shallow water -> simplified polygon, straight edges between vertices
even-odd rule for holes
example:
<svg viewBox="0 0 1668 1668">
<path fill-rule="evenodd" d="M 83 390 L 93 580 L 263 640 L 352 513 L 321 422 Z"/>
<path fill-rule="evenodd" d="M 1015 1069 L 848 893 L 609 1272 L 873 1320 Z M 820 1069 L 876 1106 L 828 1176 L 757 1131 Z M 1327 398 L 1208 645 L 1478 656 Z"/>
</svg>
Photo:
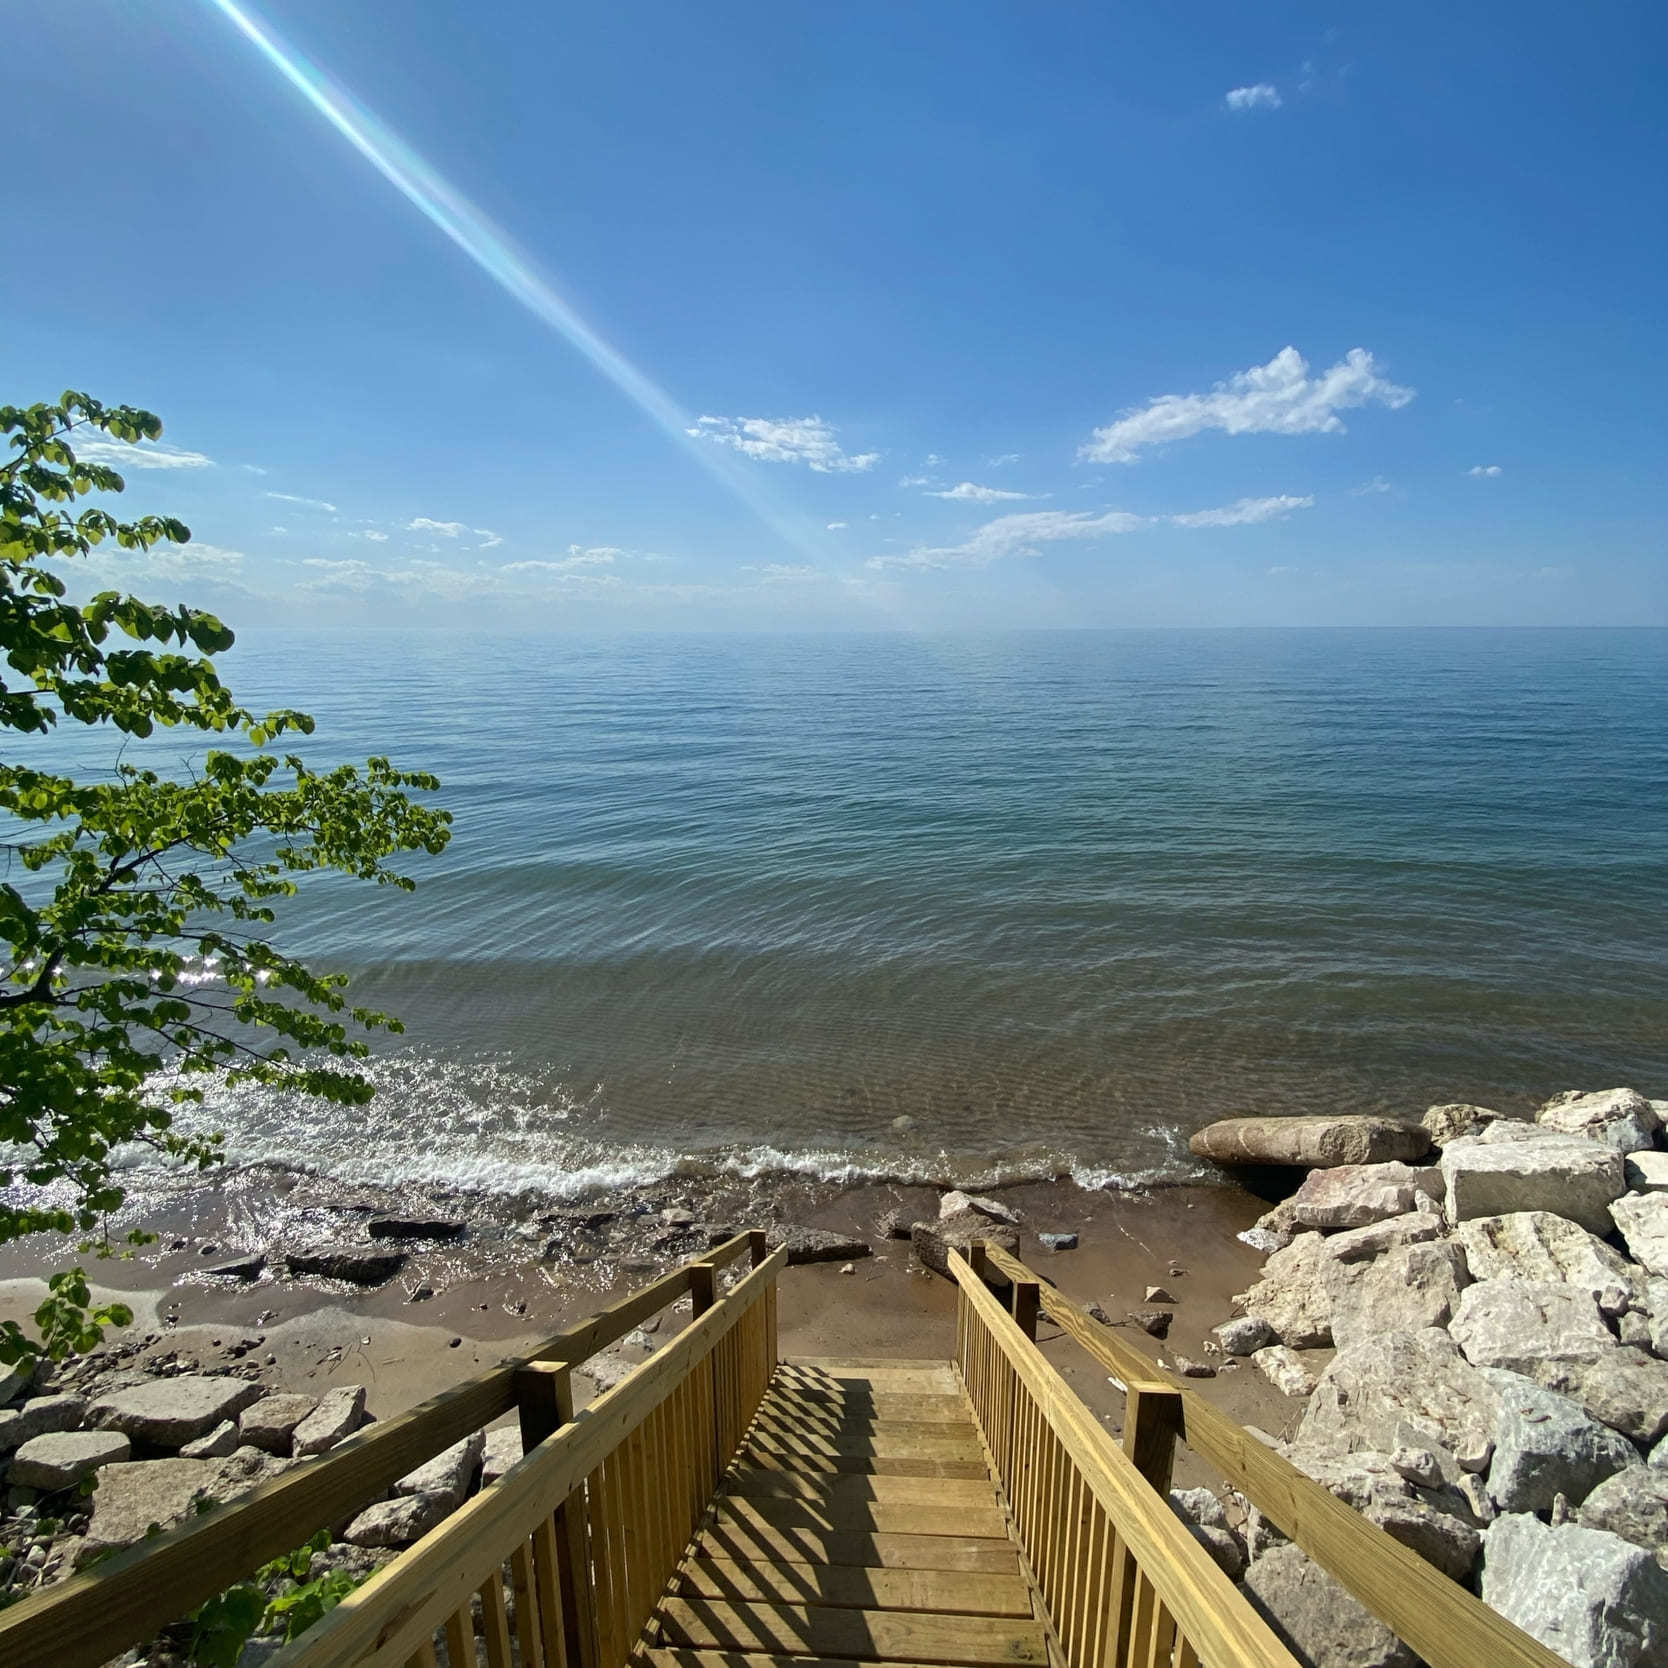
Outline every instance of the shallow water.
<svg viewBox="0 0 1668 1668">
<path fill-rule="evenodd" d="M 289 943 L 355 974 L 359 998 L 403 1015 L 408 1035 L 376 1068 L 386 1092 L 361 1113 L 242 1092 L 210 1103 L 236 1154 L 278 1157 L 351 1176 L 568 1191 L 674 1168 L 996 1179 L 1068 1173 L 1087 1183 L 1186 1176 L 1185 1131 L 1231 1111 L 1418 1110 L 1443 1098 L 1520 1105 L 1569 1086 L 1668 1085 L 1668 632 L 1079 632 L 988 638 L 506 638 L 394 632 L 248 635 L 221 667 L 241 696 L 315 711 L 318 757 L 379 753 L 438 772 L 458 821 L 448 854 L 418 863 L 415 897 L 326 882 L 288 912 Z M 114 746 L 65 734 L 32 745 L 59 766 L 106 766 Z"/>
</svg>

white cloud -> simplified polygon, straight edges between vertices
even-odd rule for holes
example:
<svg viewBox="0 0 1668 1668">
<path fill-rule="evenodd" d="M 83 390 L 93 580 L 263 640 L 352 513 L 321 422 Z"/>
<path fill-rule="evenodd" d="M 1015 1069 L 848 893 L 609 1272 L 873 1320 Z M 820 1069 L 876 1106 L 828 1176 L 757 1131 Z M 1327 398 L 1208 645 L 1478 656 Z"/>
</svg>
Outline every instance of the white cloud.
<svg viewBox="0 0 1668 1668">
<path fill-rule="evenodd" d="M 273 535 L 282 535 L 287 534 L 288 530 L 286 526 L 273 525 L 270 530 Z"/>
<path fill-rule="evenodd" d="M 470 530 L 466 524 L 454 521 L 450 522 L 437 521 L 427 517 L 416 517 L 404 524 L 405 531 L 428 532 L 449 538 L 457 538 Z"/>
<path fill-rule="evenodd" d="M 986 504 L 1004 501 L 1025 500 L 1048 496 L 994 488 L 964 481 L 952 488 L 927 492 L 923 495 L 941 499 Z"/>
<path fill-rule="evenodd" d="M 374 529 L 366 529 L 358 535 L 368 541 L 378 543 L 387 543 L 390 536 L 386 532 Z"/>
<path fill-rule="evenodd" d="M 1281 108 L 1283 101 L 1276 87 L 1267 82 L 1234 88 L 1226 94 L 1224 102 L 1227 109 L 1236 113 L 1243 113 L 1259 110 L 1271 110 Z"/>
<path fill-rule="evenodd" d="M 1313 507 L 1314 497 L 1284 495 L 1257 499 L 1244 498 L 1229 506 L 1171 515 L 1164 518 L 1173 525 L 1186 528 L 1223 527 L 1253 525 L 1277 519 L 1285 519 L 1293 510 Z"/>
<path fill-rule="evenodd" d="M 1478 465 L 1470 468 L 1467 472 L 1469 476 L 1479 478 L 1492 478 L 1499 477 L 1503 472 L 1502 467 L 1498 465 Z"/>
<path fill-rule="evenodd" d="M 1294 574 L 1298 571 L 1296 567 L 1289 565 L 1274 565 L 1265 570 L 1268 576 L 1288 576 Z"/>
<path fill-rule="evenodd" d="M 526 560 L 503 565 L 498 571 L 505 573 L 565 573 L 611 566 L 628 553 L 617 547 L 583 547 L 577 544 L 570 544 L 567 556 L 557 559 Z"/>
<path fill-rule="evenodd" d="M 477 548 L 484 550 L 499 547 L 503 542 L 502 537 L 491 530 L 477 528 L 471 530 L 476 534 L 482 537 L 483 541 Z"/>
<path fill-rule="evenodd" d="M 269 472 L 266 468 L 247 463 L 238 466 L 245 472 L 259 476 L 266 476 Z"/>
<path fill-rule="evenodd" d="M 280 492 L 268 490 L 263 492 L 262 496 L 268 499 L 286 502 L 320 510 L 332 514 L 336 514 L 337 506 L 327 501 Z"/>
<path fill-rule="evenodd" d="M 1382 476 L 1377 476 L 1351 490 L 1352 496 L 1371 496 L 1391 493 L 1394 489 L 1391 483 Z"/>
<path fill-rule="evenodd" d="M 836 521 L 826 524 L 826 530 L 832 531 L 848 529 L 849 523 L 842 521 Z"/>
<path fill-rule="evenodd" d="M 103 433 L 89 428 L 72 430 L 67 442 L 79 460 L 118 468 L 165 469 L 213 467 L 213 460 L 200 452 L 188 451 L 159 442 L 130 443 L 114 439 Z"/>
<path fill-rule="evenodd" d="M 816 473 L 868 471 L 880 458 L 879 452 L 848 455 L 837 442 L 835 429 L 818 416 L 788 419 L 734 418 L 703 415 L 686 431 L 689 435 L 732 447 L 744 455 L 761 461 L 806 463 Z"/>
<path fill-rule="evenodd" d="M 926 455 L 923 460 L 923 466 L 929 468 L 934 468 L 940 466 L 944 461 L 940 455 L 934 452 Z"/>
<path fill-rule="evenodd" d="M 743 565 L 740 572 L 757 574 L 762 582 L 800 582 L 820 579 L 826 576 L 823 571 L 811 564 L 793 564 L 772 563 Z"/>
<path fill-rule="evenodd" d="M 1254 433 L 1294 434 L 1343 432 L 1344 426 L 1337 412 L 1376 402 L 1397 410 L 1415 398 L 1415 391 L 1382 378 L 1370 352 L 1356 347 L 1330 368 L 1311 378 L 1308 364 L 1295 348 L 1288 345 L 1267 364 L 1235 374 L 1208 393 L 1158 396 L 1141 409 L 1127 411 L 1111 424 L 1095 430 L 1078 454 L 1083 461 L 1128 463 L 1141 448 L 1188 438 L 1211 429 L 1234 435 Z"/>
<path fill-rule="evenodd" d="M 923 475 L 906 475 L 899 479 L 898 486 L 904 489 L 929 486 L 931 482 L 931 477 Z"/>
<path fill-rule="evenodd" d="M 987 467 L 996 468 L 1008 466 L 1018 462 L 1021 458 L 1021 453 L 1011 452 L 990 457 L 986 461 Z"/>
</svg>

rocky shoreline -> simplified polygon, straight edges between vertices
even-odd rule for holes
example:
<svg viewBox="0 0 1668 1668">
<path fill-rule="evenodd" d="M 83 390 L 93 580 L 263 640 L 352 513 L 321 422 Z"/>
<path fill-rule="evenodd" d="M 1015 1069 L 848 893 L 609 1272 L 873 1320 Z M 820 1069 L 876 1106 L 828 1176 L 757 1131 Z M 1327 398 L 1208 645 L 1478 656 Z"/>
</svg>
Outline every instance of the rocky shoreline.
<svg viewBox="0 0 1668 1668">
<path fill-rule="evenodd" d="M 1668 1153 L 1663 1150 L 1668 1103 L 1621 1089 L 1559 1094 L 1527 1121 L 1466 1104 L 1431 1107 L 1419 1125 L 1379 1119 L 1238 1120 L 1199 1132 L 1193 1150 L 1220 1161 L 1308 1167 L 1307 1179 L 1242 1237 L 1268 1254 L 1260 1279 L 1235 1299 L 1238 1313 L 1214 1333 L 1224 1355 L 1248 1359 L 1302 1409 L 1293 1436 L 1275 1445 L 1297 1466 L 1578 1668 L 1639 1668 L 1668 1661 Z M 1191 1492 L 1175 1504 L 1213 1536 L 1225 1565 L 1303 1659 L 1323 1668 L 1414 1668 L 1414 1654 L 1244 1502 Z"/>
</svg>

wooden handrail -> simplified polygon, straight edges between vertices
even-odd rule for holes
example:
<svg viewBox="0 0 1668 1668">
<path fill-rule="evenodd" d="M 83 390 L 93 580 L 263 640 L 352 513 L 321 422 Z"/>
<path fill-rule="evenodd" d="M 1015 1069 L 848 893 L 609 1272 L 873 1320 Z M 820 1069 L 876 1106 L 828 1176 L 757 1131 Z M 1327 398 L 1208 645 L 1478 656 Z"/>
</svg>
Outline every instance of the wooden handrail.
<svg viewBox="0 0 1668 1668">
<path fill-rule="evenodd" d="M 480 1590 L 484 1573 L 495 1569 L 633 1435 L 644 1420 L 767 1294 L 788 1255 L 781 1246 L 718 1302 L 618 1385 L 583 1410 L 488 1489 L 482 1491 L 409 1550 L 380 1571 L 302 1637 L 277 1655 L 272 1668 L 394 1668 L 417 1657 L 432 1635 Z M 730 1456 L 715 1454 L 714 1482 Z"/>
<path fill-rule="evenodd" d="M 1051 1284 L 1043 1285 L 1043 1310 L 1057 1326 L 1129 1387 L 1161 1387 L 1179 1396 L 1182 1413 L 1181 1437 L 1293 1541 L 1434 1668 L 1568 1668 L 1562 1658 L 1512 1624 L 1383 1529 L 1375 1525 L 1208 1402 L 1198 1392 L 1110 1332 Z M 1033 1280 L 1038 1277 L 1021 1261 L 987 1241 L 985 1257 L 1008 1280 Z"/>
<path fill-rule="evenodd" d="M 1102 1430 L 1080 1400 L 958 1253 L 951 1253 L 951 1268 L 966 1304 L 998 1347 L 1063 1449 L 1079 1481 L 1103 1510 L 1113 1535 L 1133 1561 L 1130 1586 L 1139 1572 L 1197 1656 L 1217 1668 L 1296 1668 L 1295 1659 L 1170 1509 L 1166 1498 L 1149 1485 L 1126 1454 Z M 1117 1607 L 1119 1579 L 1108 1544 L 1102 1548 L 1099 1573 L 1112 1579 L 1111 1605 Z M 1058 1539 L 1039 1561 L 1035 1547 L 1027 1547 L 1046 1584 L 1048 1563 L 1060 1564 Z M 1067 1488 L 1058 1468 L 1044 1465 L 1054 1492 L 1064 1497 Z M 1123 1650 L 1108 1659 L 1117 1663 L 1135 1642 L 1127 1637 L 1117 1641 Z M 1002 1477 L 1012 1495 L 1015 1477 Z M 1061 1531 L 1071 1533 L 1062 1517 Z"/>
<path fill-rule="evenodd" d="M 529 1361 L 555 1359 L 576 1366 L 691 1290 L 692 1267 L 727 1264 L 749 1254 L 757 1267 L 765 1258 L 764 1233 L 755 1229 L 732 1239 L 545 1341 L 534 1352 L 469 1379 L 395 1418 L 364 1428 L 333 1449 L 225 1506 L 196 1517 L 0 1613 L 0 1662 L 7 1668 L 94 1668 L 154 1634 L 263 1565 L 303 1544 L 320 1526 L 340 1524 L 383 1495 L 401 1476 L 516 1407 L 516 1375 Z"/>
</svg>

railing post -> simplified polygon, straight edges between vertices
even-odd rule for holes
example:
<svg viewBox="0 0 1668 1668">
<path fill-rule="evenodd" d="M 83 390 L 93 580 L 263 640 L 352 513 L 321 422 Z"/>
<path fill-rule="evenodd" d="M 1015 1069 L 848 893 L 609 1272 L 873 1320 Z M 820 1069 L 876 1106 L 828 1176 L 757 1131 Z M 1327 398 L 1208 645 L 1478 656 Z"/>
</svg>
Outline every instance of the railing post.
<svg viewBox="0 0 1668 1668">
<path fill-rule="evenodd" d="M 1125 1451 L 1146 1480 L 1161 1495 L 1167 1495 L 1171 1484 L 1175 1445 L 1183 1430 L 1184 1418 L 1180 1392 L 1163 1382 L 1146 1383 L 1131 1382 L 1127 1385 L 1123 1440 Z"/>
<path fill-rule="evenodd" d="M 1012 1280 L 1010 1284 L 1010 1304 L 1012 1316 L 1022 1332 L 1029 1341 L 1035 1343 L 1040 1309 L 1040 1282 L 1033 1280 Z"/>
<path fill-rule="evenodd" d="M 752 1267 L 758 1267 L 768 1258 L 770 1251 L 767 1232 L 761 1229 L 748 1230 L 750 1254 Z"/>
<path fill-rule="evenodd" d="M 600 1654 L 585 1497 L 577 1492 L 557 1507 L 554 1514 L 555 1556 L 567 1668 L 599 1668 Z M 539 1361 L 527 1363 L 516 1373 L 515 1386 L 524 1455 L 571 1420 L 574 1413 L 570 1366 L 565 1362 Z"/>
<path fill-rule="evenodd" d="M 692 1306 L 692 1318 L 698 1318 L 712 1308 L 717 1299 L 716 1286 L 717 1266 L 711 1262 L 704 1261 L 689 1265 L 688 1271 Z"/>
</svg>

